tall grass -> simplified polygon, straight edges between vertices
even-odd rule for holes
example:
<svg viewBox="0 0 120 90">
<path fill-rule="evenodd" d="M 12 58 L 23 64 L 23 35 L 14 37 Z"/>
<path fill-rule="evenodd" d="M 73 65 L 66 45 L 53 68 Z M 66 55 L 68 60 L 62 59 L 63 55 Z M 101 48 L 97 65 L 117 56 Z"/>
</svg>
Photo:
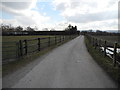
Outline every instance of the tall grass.
<svg viewBox="0 0 120 90">
<path fill-rule="evenodd" d="M 112 60 L 108 57 L 105 57 L 101 54 L 103 53 L 101 53 L 96 49 L 93 48 L 93 47 L 87 38 L 86 36 L 85 38 L 85 43 L 88 51 L 93 58 L 106 72 L 110 75 L 112 79 L 120 84 L 120 67 L 119 66 L 115 67 L 114 68 Z"/>
</svg>

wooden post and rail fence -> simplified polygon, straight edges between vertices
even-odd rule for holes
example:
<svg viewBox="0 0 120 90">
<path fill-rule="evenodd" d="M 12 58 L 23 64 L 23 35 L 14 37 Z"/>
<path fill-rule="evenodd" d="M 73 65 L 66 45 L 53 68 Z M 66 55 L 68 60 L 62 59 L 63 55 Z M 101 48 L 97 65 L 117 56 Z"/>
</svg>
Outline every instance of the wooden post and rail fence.
<svg viewBox="0 0 120 90">
<path fill-rule="evenodd" d="M 12 47 L 10 46 L 5 47 L 7 46 L 4 47 L 3 45 L 3 51 L 4 51 L 2 59 L 3 63 L 6 63 L 12 60 L 12 59 L 15 60 L 19 59 L 21 57 L 34 52 L 40 51 L 44 49 L 53 45 L 55 45 L 59 43 L 61 43 L 65 41 L 70 40 L 78 36 L 79 35 L 70 35 L 62 36 L 64 35 L 59 36 L 60 35 L 56 36 L 53 36 L 37 38 L 31 39 L 19 40 L 19 42 L 15 42 L 11 45 L 15 44 L 10 51 L 11 52 L 13 52 L 13 55 L 12 53 L 8 53 L 8 49 L 9 49 Z M 5 45 L 7 45 L 6 43 Z"/>
<path fill-rule="evenodd" d="M 115 42 L 115 43 L 105 40 L 97 38 L 97 37 L 89 35 L 86 35 L 87 38 L 93 47 L 97 50 L 103 53 L 104 58 L 105 57 L 109 55 L 109 56 L 113 61 L 114 68 L 116 65 L 120 65 L 120 51 L 118 54 L 117 49 L 120 49 L 120 43 Z M 112 52 L 112 54 L 110 53 L 108 52 Z M 111 48 L 113 49 L 110 49 Z"/>
</svg>

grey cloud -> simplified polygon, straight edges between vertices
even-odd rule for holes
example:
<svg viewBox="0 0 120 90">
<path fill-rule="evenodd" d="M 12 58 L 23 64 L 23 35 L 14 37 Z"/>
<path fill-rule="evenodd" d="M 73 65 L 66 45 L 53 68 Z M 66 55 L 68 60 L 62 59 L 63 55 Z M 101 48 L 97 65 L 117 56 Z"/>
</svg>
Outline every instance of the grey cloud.
<svg viewBox="0 0 120 90">
<path fill-rule="evenodd" d="M 101 10 L 96 13 L 89 13 L 89 12 L 87 13 L 87 9 L 89 9 L 90 7 L 91 12 L 93 8 L 95 11 L 95 7 L 97 11 L 99 2 L 91 2 L 83 0 L 78 1 L 78 0 L 77 1 L 69 0 L 72 2 L 68 3 L 71 4 L 67 6 L 66 4 L 68 4 L 67 2 L 62 2 L 58 4 L 55 5 L 56 9 L 61 11 L 61 15 L 67 19 L 69 21 L 79 23 L 84 23 L 94 21 L 99 21 L 112 19 L 116 19 L 117 17 L 117 12 L 118 12 L 117 10 L 111 11 L 110 12 L 108 7 L 104 8 L 109 10 L 107 11 L 108 10 L 103 11 L 105 10 L 101 11 Z M 87 14 L 82 14 L 78 13 L 80 11 L 74 13 L 76 14 L 73 16 L 67 15 L 67 12 L 66 14 L 62 13 L 67 11 L 64 11 L 68 8 L 73 10 L 78 8 L 76 8 L 76 7 L 80 8 L 81 6 L 84 10 L 84 6 L 86 10 L 85 13 Z M 114 3 L 115 5 L 118 0 L 112 1 L 114 0 L 108 0 L 108 5 L 111 5 L 111 7 Z"/>
<path fill-rule="evenodd" d="M 17 21 L 18 22 L 22 25 L 31 25 L 35 24 L 35 21 L 30 18 L 32 17 L 25 16 L 24 13 L 23 13 L 20 11 L 28 8 L 29 8 L 31 2 L 2 2 L 0 5 L 1 9 L 2 7 L 2 12 L 5 12 L 14 16 L 15 19 L 16 17 Z"/>
<path fill-rule="evenodd" d="M 115 4 L 119 2 L 119 0 L 111 0 L 109 1 L 107 6 L 110 7 Z"/>
<path fill-rule="evenodd" d="M 16 16 L 17 19 L 19 23 L 21 23 L 23 25 L 34 25 L 35 23 L 35 21 L 30 17 L 24 16 L 20 17 L 22 16 Z"/>
<path fill-rule="evenodd" d="M 63 11 L 66 7 L 65 4 L 67 3 L 64 2 L 62 3 L 61 3 L 56 6 L 55 7 L 56 11 L 57 10 Z"/>
<path fill-rule="evenodd" d="M 85 23 L 95 21 L 99 21 L 113 19 L 117 19 L 116 11 L 105 11 L 107 12 L 102 12 L 89 14 L 85 13 L 87 14 L 77 14 L 74 16 L 68 16 L 70 17 L 66 16 L 66 18 L 67 20 L 72 22 L 79 23 Z"/>
<path fill-rule="evenodd" d="M 9 13 L 10 14 L 19 16 L 24 15 L 17 10 L 14 10 L 5 6 L 1 5 L 3 6 L 0 5 L 0 6 L 2 9 L 1 8 L 2 12 L 3 12 Z"/>
<path fill-rule="evenodd" d="M 31 2 L 1 2 L 0 5 L 1 10 L 2 8 L 2 12 L 5 12 L 11 14 L 15 16 L 23 16 L 23 13 L 20 12 L 23 10 L 28 9 L 31 4 Z"/>
<path fill-rule="evenodd" d="M 32 2 L 2 2 L 2 5 L 9 8 L 16 10 L 23 10 L 29 8 L 29 7 L 31 3 Z"/>
<path fill-rule="evenodd" d="M 73 9 L 77 7 L 81 7 L 86 6 L 89 8 L 90 7 L 95 7 L 93 8 L 97 7 L 97 3 L 96 2 L 92 2 L 78 1 L 70 1 L 69 4 L 66 2 L 62 2 L 56 5 L 55 3 L 54 5 L 54 1 L 53 4 L 54 6 L 55 4 L 56 11 L 57 10 L 63 11 L 68 8 L 69 8 Z"/>
<path fill-rule="evenodd" d="M 79 6 L 79 2 L 72 2 L 71 4 L 71 8 L 75 8 L 75 7 Z"/>
<path fill-rule="evenodd" d="M 91 25 L 91 22 L 82 24 L 78 24 L 79 27 L 77 28 L 84 29 L 94 29 L 98 30 L 96 29 L 104 30 L 111 29 L 112 28 L 117 29 L 117 25 L 118 25 L 116 21 L 112 20 L 114 21 L 109 20 L 111 21 L 100 21 L 95 24 L 96 23 L 92 23 Z"/>
</svg>

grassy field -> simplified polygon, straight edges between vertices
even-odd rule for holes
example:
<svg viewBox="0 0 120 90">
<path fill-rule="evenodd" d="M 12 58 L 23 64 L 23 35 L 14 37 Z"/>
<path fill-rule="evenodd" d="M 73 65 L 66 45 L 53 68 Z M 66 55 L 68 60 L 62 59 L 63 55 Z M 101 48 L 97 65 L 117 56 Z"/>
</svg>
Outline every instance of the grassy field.
<svg viewBox="0 0 120 90">
<path fill-rule="evenodd" d="M 15 42 L 21 40 L 29 39 L 36 38 L 43 38 L 48 37 L 52 37 L 54 36 L 49 36 L 45 35 L 47 36 L 43 35 L 39 35 L 37 36 L 2 36 L 2 42 Z"/>
<path fill-rule="evenodd" d="M 7 59 L 15 58 L 19 56 L 19 51 L 20 53 L 19 48 L 20 50 L 19 44 L 19 40 L 27 40 L 27 43 L 28 53 L 30 53 L 34 51 L 38 50 L 38 39 L 36 38 L 44 38 L 40 40 L 40 44 L 41 48 L 45 48 L 49 46 L 49 38 L 47 37 L 50 37 L 50 45 L 56 44 L 55 43 L 55 36 L 45 36 L 41 35 L 39 36 L 3 36 L 2 41 L 2 56 L 4 60 Z M 60 36 L 56 36 L 57 38 L 56 39 L 57 43 L 60 42 Z M 25 43 L 26 42 L 22 41 L 22 46 L 25 47 Z M 23 55 L 25 53 L 25 49 L 23 49 Z M 68 38 L 68 36 L 65 37 Z M 33 39 L 31 40 L 28 39 Z M 63 37 L 62 35 L 61 37 Z"/>
<path fill-rule="evenodd" d="M 36 36 L 3 36 L 2 38 L 2 42 L 15 42 L 21 40 L 29 39 L 36 38 L 43 38 L 48 37 L 52 37 L 54 36 L 50 36 L 46 35 L 47 36 L 43 35 L 40 35 Z"/>
<path fill-rule="evenodd" d="M 38 58 L 39 58 L 45 54 L 48 53 L 55 48 L 56 48 L 61 45 L 69 41 L 70 40 L 67 40 L 61 43 L 57 43 L 59 44 L 53 45 L 51 46 L 46 48 L 39 52 L 35 52 L 33 53 L 20 58 L 17 60 L 13 62 L 12 62 L 2 65 L 2 73 L 3 77 L 14 72 L 23 67 L 30 63 L 31 63 Z"/>
<path fill-rule="evenodd" d="M 97 38 L 110 41 L 111 42 L 116 42 L 120 43 L 120 36 L 96 36 Z"/>
<path fill-rule="evenodd" d="M 37 38 L 44 38 L 51 37 L 51 38 L 55 36 L 45 36 L 41 35 L 43 36 L 3 36 L 2 39 L 2 55 L 3 59 L 9 59 L 18 57 L 19 49 L 18 44 L 19 40 L 31 39 Z M 28 48 L 28 52 L 35 50 L 39 47 L 37 47 L 38 41 L 37 39 L 36 40 L 32 40 L 28 42 L 27 42 L 29 50 Z M 44 43 L 42 44 L 41 45 L 45 47 L 46 45 L 48 45 L 43 42 L 48 42 L 48 39 L 44 39 L 40 41 Z M 24 44 L 23 42 L 23 46 L 26 46 Z M 52 38 L 51 40 L 53 40 Z M 31 46 L 32 45 L 34 46 Z"/>
<path fill-rule="evenodd" d="M 15 60 L 14 62 L 9 62 L 8 64 L 4 64 L 3 67 L 3 76 L 4 76 L 15 71 L 20 68 L 33 61 L 44 54 L 50 51 L 54 48 L 59 47 L 57 46 L 61 45 L 66 42 L 72 39 L 73 38 L 69 39 L 69 36 L 65 36 L 65 40 L 60 43 L 60 36 L 57 36 L 57 44 L 55 44 L 55 40 L 54 36 L 50 36 L 51 37 L 50 41 L 51 39 L 51 44 L 52 45 L 48 46 L 48 39 L 47 37 L 50 37 L 48 36 L 4 36 L 3 39 L 2 55 L 2 60 L 4 55 L 4 57 L 8 57 L 8 59 L 13 56 L 14 57 L 16 57 L 17 51 L 18 53 L 18 48 L 16 48 L 16 46 L 14 42 L 16 42 L 20 40 L 28 39 L 37 38 L 47 38 L 47 39 L 43 39 L 41 42 L 41 45 L 46 48 L 44 48 L 44 49 L 39 52 L 40 51 L 38 51 L 31 53 L 28 54 Z M 36 44 L 31 47 L 32 46 L 28 46 L 28 51 L 33 49 L 38 48 L 38 40 L 34 40 L 36 41 L 31 41 L 27 42 L 29 45 L 34 44 Z M 11 46 L 9 47 L 8 48 L 8 49 L 3 47 L 5 47 L 6 46 Z M 7 52 L 3 52 L 4 51 L 6 50 L 8 51 Z M 10 51 L 9 53 L 8 50 Z M 5 41 L 7 42 L 4 42 Z"/>
<path fill-rule="evenodd" d="M 89 40 L 85 37 L 85 43 L 88 51 L 96 62 L 110 75 L 113 79 L 114 80 L 117 82 L 119 82 L 120 85 L 120 70 L 119 66 L 115 67 L 114 68 L 112 60 L 108 57 L 104 57 L 102 53 L 97 50 L 90 44 Z"/>
</svg>

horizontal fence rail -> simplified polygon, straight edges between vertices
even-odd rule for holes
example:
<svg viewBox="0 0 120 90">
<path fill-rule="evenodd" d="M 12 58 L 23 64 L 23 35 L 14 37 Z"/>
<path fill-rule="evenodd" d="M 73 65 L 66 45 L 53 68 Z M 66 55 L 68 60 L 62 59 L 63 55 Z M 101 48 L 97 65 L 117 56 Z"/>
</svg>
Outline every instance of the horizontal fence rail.
<svg viewBox="0 0 120 90">
<path fill-rule="evenodd" d="M 113 65 L 116 66 L 116 65 L 120 65 L 120 43 L 107 41 L 107 40 L 100 39 L 94 36 L 88 35 L 86 35 L 87 38 L 91 44 L 94 48 L 100 50 L 98 51 L 102 52 L 104 57 L 109 56 L 107 57 L 111 58 L 112 62 L 113 60 Z"/>
<path fill-rule="evenodd" d="M 20 40 L 17 42 L 2 42 L 2 63 L 5 64 L 9 62 L 14 61 L 18 59 L 19 59 L 19 58 L 31 53 L 43 50 L 44 49 L 53 45 L 55 45 L 64 41 L 72 39 L 78 36 L 79 35 L 67 35 L 63 36 L 53 36 L 42 38 L 34 38 L 30 39 Z"/>
</svg>

